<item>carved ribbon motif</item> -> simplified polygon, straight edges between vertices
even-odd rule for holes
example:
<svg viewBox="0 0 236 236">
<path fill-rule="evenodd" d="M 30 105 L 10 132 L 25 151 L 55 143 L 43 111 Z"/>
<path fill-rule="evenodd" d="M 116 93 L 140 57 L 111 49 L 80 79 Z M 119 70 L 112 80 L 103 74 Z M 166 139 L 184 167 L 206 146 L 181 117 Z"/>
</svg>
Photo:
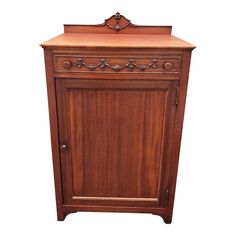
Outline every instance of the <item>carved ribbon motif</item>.
<svg viewBox="0 0 236 236">
<path fill-rule="evenodd" d="M 119 31 L 129 26 L 130 25 L 132 25 L 130 20 L 128 20 L 118 12 L 116 14 L 109 18 L 110 19 L 105 20 L 105 23 L 103 23 L 111 29 L 114 30 Z M 112 22 L 112 19 L 116 20 L 115 21 L 115 25 L 111 25 L 113 24 L 109 22 Z M 121 26 L 120 22 L 121 24 L 121 19 L 123 19 L 124 22 Z"/>
<path fill-rule="evenodd" d="M 78 62 L 75 63 L 75 67 L 76 66 L 79 68 L 84 67 L 88 69 L 89 71 L 93 71 L 97 68 L 101 69 L 103 72 L 107 67 L 115 72 L 123 71 L 121 70 L 125 69 L 129 69 L 127 70 L 131 72 L 135 69 L 137 69 L 141 71 L 144 71 L 149 68 L 156 69 L 160 67 L 158 63 L 157 64 L 157 59 L 152 59 L 150 63 L 148 64 L 136 64 L 134 59 L 128 59 L 128 63 L 127 63 L 123 65 L 112 65 L 107 62 L 106 59 L 102 58 L 101 58 L 97 64 L 87 64 L 84 60 L 83 58 L 78 58 Z"/>
</svg>

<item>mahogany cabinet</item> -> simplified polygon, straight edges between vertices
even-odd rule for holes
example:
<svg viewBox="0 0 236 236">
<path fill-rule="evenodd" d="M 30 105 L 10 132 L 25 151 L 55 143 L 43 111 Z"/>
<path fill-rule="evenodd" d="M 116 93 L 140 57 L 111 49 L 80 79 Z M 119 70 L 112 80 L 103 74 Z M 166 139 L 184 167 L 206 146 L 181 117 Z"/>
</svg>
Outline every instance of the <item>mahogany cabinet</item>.
<svg viewBox="0 0 236 236">
<path fill-rule="evenodd" d="M 68 213 L 80 211 L 139 212 L 160 215 L 166 223 L 171 223 L 177 173 L 182 128 L 190 62 L 191 52 L 194 46 L 171 35 L 171 26 L 138 26 L 133 24 L 122 15 L 116 13 L 102 24 L 96 25 L 64 25 L 64 33 L 40 45 L 44 48 L 49 107 L 54 174 L 58 220 L 63 220 Z"/>
</svg>

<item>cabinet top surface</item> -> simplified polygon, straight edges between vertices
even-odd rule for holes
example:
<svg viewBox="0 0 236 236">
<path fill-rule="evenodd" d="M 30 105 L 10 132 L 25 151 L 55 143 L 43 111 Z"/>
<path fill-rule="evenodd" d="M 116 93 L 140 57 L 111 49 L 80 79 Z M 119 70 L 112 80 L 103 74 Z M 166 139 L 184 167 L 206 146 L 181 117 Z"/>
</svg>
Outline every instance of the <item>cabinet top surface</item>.
<svg viewBox="0 0 236 236">
<path fill-rule="evenodd" d="M 45 42 L 41 44 L 42 47 L 51 49 L 56 48 L 101 48 L 158 48 L 163 49 L 167 48 L 174 49 L 194 49 L 195 47 L 191 44 L 184 41 L 170 34 L 171 32 L 172 26 L 139 26 L 133 24 L 123 16 L 117 13 L 101 24 L 97 25 L 64 25 L 64 33 Z"/>
</svg>

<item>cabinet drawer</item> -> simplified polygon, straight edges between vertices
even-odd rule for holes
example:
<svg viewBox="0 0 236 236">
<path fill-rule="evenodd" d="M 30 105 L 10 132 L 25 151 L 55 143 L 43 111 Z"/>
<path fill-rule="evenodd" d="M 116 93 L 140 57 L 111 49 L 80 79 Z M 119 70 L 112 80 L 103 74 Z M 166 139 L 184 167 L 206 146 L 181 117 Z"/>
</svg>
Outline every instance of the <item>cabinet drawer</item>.
<svg viewBox="0 0 236 236">
<path fill-rule="evenodd" d="M 126 55 L 116 56 L 99 56 L 85 55 L 85 56 L 75 54 L 73 55 L 54 55 L 54 72 L 57 73 L 106 73 L 120 73 L 124 74 L 131 73 L 137 73 L 170 74 L 179 75 L 180 68 L 181 64 L 181 56 L 157 55 L 159 56 L 152 55 L 147 56 L 143 55 L 139 56 L 130 56 Z"/>
</svg>

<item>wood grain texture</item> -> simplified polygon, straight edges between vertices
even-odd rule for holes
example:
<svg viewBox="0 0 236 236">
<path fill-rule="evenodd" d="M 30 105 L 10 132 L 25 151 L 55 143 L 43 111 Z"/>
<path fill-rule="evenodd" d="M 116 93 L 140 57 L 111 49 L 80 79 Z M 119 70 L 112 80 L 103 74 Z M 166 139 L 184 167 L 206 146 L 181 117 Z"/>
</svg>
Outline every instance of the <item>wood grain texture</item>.
<svg viewBox="0 0 236 236">
<path fill-rule="evenodd" d="M 173 210 L 182 130 L 188 80 L 191 52 L 194 46 L 171 35 L 171 27 L 147 26 L 136 26 L 118 13 L 100 25 L 64 25 L 65 33 L 40 45 L 44 47 L 51 133 L 56 199 L 58 220 L 63 220 L 67 214 L 79 211 L 102 211 L 151 213 L 161 216 L 166 223 L 171 223 Z M 161 68 L 147 67 L 143 70 L 141 65 L 149 65 L 149 61 L 156 58 L 160 61 Z M 135 58 L 136 69 L 124 66 L 130 58 Z M 108 64 L 103 68 L 104 64 L 99 65 L 101 58 Z M 81 64 L 77 63 L 78 58 L 82 58 Z"/>
<path fill-rule="evenodd" d="M 114 32 L 114 30 L 112 30 L 106 27 L 105 28 L 103 24 L 97 25 L 95 25 L 91 27 L 91 25 L 81 25 L 65 24 L 64 27 L 64 32 L 67 33 L 77 33 L 98 34 L 114 34 L 114 33 L 118 34 L 121 32 Z M 156 34 L 160 35 L 167 34 L 171 34 L 172 27 L 170 26 L 138 26 L 140 25 L 137 26 L 129 27 L 123 30 L 122 29 L 122 34 L 144 34 L 142 33 L 149 34 Z"/>
<path fill-rule="evenodd" d="M 190 50 L 195 47 L 191 44 L 186 42 L 170 34 L 171 32 L 172 26 L 138 26 L 133 24 L 129 24 L 128 27 L 118 31 L 112 29 L 106 26 L 110 25 L 105 22 L 104 24 L 96 25 L 64 25 L 64 33 L 56 37 L 41 44 L 42 47 L 47 48 L 56 49 L 61 47 L 66 48 L 87 48 L 91 47 L 102 48 L 140 48 L 146 49 L 151 48 L 176 49 L 186 49 Z M 114 25 L 117 23 L 114 19 L 114 17 L 111 17 L 112 25 Z M 127 23 L 123 23 L 123 27 L 124 25 Z"/>
<path fill-rule="evenodd" d="M 62 209 L 63 199 L 61 174 L 61 170 L 60 157 L 58 146 L 59 147 L 58 133 L 59 133 L 58 129 L 57 120 L 57 113 L 56 96 L 54 80 L 53 73 L 53 55 L 51 50 L 46 50 L 44 51 L 45 59 L 46 75 L 47 83 L 48 101 L 48 105 L 50 118 L 50 123 L 51 139 L 52 147 L 53 167 L 54 173 L 55 193 L 56 197 L 57 215 L 58 220 L 64 220 L 65 216 L 65 215 Z"/>
<path fill-rule="evenodd" d="M 80 133 L 75 132 L 71 133 L 71 138 L 73 177 L 73 191 L 75 196 L 87 196 L 133 198 L 157 198 L 159 195 L 159 186 L 162 143 L 163 128 L 166 100 L 166 91 L 110 90 L 97 90 L 89 89 L 81 91 L 73 89 L 68 93 L 68 100 L 70 115 L 70 130 L 76 130 Z M 150 115 L 154 119 L 147 119 Z M 159 106 L 159 110 L 154 108 Z"/>
<path fill-rule="evenodd" d="M 168 128 L 174 124 L 169 124 L 169 117 L 175 110 L 175 102 L 174 97 L 176 84 L 168 82 L 146 81 L 110 81 L 96 80 L 92 81 L 82 80 L 60 80 L 56 80 L 58 98 L 59 124 L 61 143 L 66 143 L 69 147 L 68 152 L 62 154 L 64 185 L 66 203 L 78 203 L 85 200 L 95 203 L 99 201 L 100 203 L 112 205 L 126 205 L 133 201 L 138 201 L 144 206 L 159 206 L 160 189 L 163 184 L 165 175 L 161 172 L 168 168 L 163 164 L 164 152 L 167 159 L 168 141 L 164 145 L 163 141 L 169 133 Z M 149 200 L 156 203 L 151 205 L 145 202 Z M 104 203 L 104 199 L 110 202 Z"/>
<path fill-rule="evenodd" d="M 52 39 L 41 44 L 42 47 L 54 49 L 53 48 L 65 47 L 63 48 L 83 48 L 96 47 L 101 48 L 99 47 L 112 48 L 114 47 L 119 48 L 155 48 L 176 49 L 180 48 L 185 49 L 192 49 L 195 47 L 190 44 L 171 35 L 151 35 L 153 36 L 143 34 L 139 35 L 131 34 L 90 34 L 64 33 Z"/>
<path fill-rule="evenodd" d="M 122 34 L 144 34 L 142 33 L 151 34 L 171 34 L 171 31 L 172 27 L 170 26 L 141 26 L 133 24 L 132 22 L 118 12 L 116 14 L 105 20 L 103 24 L 91 25 L 64 25 L 64 32 L 67 33 L 95 33 L 95 34 L 99 33 L 108 34 L 116 32 L 117 33 L 122 32 Z"/>
<path fill-rule="evenodd" d="M 121 57 L 114 57 L 102 55 L 99 57 L 94 57 L 94 55 L 84 55 L 55 55 L 54 60 L 54 69 L 56 73 L 64 72 L 65 73 L 82 73 L 84 72 L 101 73 L 155 73 L 172 74 L 179 75 L 179 70 L 181 63 L 181 57 L 175 56 L 163 56 L 157 55 L 154 57 L 146 56 L 146 58 L 133 55 L 127 55 L 127 58 L 123 56 Z"/>
<path fill-rule="evenodd" d="M 164 216 L 163 215 L 164 220 L 167 224 L 172 222 L 172 218 L 174 203 L 176 185 L 178 168 L 179 158 L 180 149 L 182 133 L 183 124 L 186 99 L 189 73 L 191 54 L 191 52 L 184 52 L 181 73 L 182 74 L 180 83 L 179 100 L 179 104 L 177 108 L 175 120 L 174 137 L 172 156 L 170 169 L 169 186 L 170 190 L 169 197 L 169 202 L 167 210 Z"/>
</svg>

